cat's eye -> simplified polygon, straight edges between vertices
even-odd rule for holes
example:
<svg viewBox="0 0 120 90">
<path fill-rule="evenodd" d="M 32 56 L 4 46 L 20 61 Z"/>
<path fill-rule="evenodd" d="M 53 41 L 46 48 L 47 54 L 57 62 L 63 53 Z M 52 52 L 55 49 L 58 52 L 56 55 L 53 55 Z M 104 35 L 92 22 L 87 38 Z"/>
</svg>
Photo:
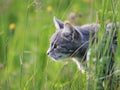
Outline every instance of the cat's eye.
<svg viewBox="0 0 120 90">
<path fill-rule="evenodd" d="M 61 47 L 55 44 L 54 47 L 55 48 L 57 49 Z"/>
</svg>

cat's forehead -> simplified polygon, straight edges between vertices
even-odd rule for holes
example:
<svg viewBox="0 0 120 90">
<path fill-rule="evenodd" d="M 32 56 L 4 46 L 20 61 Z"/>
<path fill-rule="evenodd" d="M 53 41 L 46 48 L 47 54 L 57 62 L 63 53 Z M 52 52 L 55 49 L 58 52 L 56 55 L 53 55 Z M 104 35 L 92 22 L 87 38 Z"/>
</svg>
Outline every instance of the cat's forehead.
<svg viewBox="0 0 120 90">
<path fill-rule="evenodd" d="M 51 43 L 55 41 L 56 40 L 61 38 L 61 32 L 63 31 L 58 30 L 60 31 L 56 31 L 52 36 L 50 39 L 50 41 Z"/>
</svg>

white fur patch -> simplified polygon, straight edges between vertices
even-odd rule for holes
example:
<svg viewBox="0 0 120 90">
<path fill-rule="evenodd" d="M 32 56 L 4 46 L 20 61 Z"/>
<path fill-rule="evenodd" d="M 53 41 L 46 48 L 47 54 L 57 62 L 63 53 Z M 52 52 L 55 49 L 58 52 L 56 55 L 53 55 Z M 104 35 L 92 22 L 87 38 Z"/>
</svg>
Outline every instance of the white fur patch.
<svg viewBox="0 0 120 90">
<path fill-rule="evenodd" d="M 73 58 L 72 59 L 77 65 L 79 70 L 83 73 L 85 73 L 84 65 L 81 64 L 83 63 L 80 63 L 77 59 Z"/>
</svg>

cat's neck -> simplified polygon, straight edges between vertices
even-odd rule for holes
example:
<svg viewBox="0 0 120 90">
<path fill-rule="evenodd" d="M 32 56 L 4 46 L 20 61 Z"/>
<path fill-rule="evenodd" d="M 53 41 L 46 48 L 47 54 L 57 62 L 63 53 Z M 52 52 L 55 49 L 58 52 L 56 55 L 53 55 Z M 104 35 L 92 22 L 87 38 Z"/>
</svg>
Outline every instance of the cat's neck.
<svg viewBox="0 0 120 90">
<path fill-rule="evenodd" d="M 84 61 L 86 58 L 87 51 L 89 44 L 88 42 L 86 42 L 82 43 L 83 44 L 79 47 L 81 48 L 78 48 L 78 50 L 75 55 L 75 57 L 82 59 Z"/>
</svg>

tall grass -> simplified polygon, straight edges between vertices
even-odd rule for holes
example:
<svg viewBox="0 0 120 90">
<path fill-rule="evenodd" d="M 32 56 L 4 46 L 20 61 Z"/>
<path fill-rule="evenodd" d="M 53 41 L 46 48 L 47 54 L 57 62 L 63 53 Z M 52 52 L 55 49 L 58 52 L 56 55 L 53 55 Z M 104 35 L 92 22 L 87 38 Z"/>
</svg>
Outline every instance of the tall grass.
<svg viewBox="0 0 120 90">
<path fill-rule="evenodd" d="M 68 0 L 70 1 L 64 0 L 37 0 L 6 0 L 8 1 L 1 0 L 0 11 L 0 90 L 56 90 L 91 90 L 97 90 L 98 85 L 97 84 L 99 80 L 97 76 L 101 75 L 100 71 L 102 66 L 103 65 L 98 63 L 95 67 L 92 60 L 94 57 L 95 50 L 101 50 L 102 40 L 104 40 L 103 36 L 105 32 L 105 22 L 108 21 L 113 22 L 120 21 L 119 12 L 119 8 L 120 4 L 119 0 L 105 0 Z M 70 20 L 69 16 L 71 12 L 76 14 L 75 18 L 77 18 L 77 25 L 80 25 L 88 23 L 96 22 L 100 22 L 101 26 L 102 26 L 99 34 L 98 34 L 100 42 L 97 44 L 95 44 L 95 48 L 91 46 L 92 52 L 90 59 L 90 73 L 94 74 L 90 81 L 91 86 L 87 88 L 87 82 L 89 83 L 86 79 L 86 74 L 81 74 L 74 63 L 68 59 L 69 60 L 62 60 L 57 63 L 51 60 L 46 54 L 46 52 L 49 46 L 49 39 L 55 30 L 52 19 L 54 15 L 55 16 L 63 20 Z M 120 59 L 119 61 L 120 55 L 120 38 L 118 35 L 118 47 L 115 56 L 115 71 L 120 69 L 119 65 Z M 75 25 L 74 21 L 70 21 Z M 114 73 L 119 75 L 119 72 Z M 106 52 L 104 50 L 100 52 Z M 106 60 L 108 59 L 104 58 L 106 62 Z M 107 83 L 107 78 L 105 83 Z M 120 34 L 120 31 L 117 32 Z"/>
</svg>

